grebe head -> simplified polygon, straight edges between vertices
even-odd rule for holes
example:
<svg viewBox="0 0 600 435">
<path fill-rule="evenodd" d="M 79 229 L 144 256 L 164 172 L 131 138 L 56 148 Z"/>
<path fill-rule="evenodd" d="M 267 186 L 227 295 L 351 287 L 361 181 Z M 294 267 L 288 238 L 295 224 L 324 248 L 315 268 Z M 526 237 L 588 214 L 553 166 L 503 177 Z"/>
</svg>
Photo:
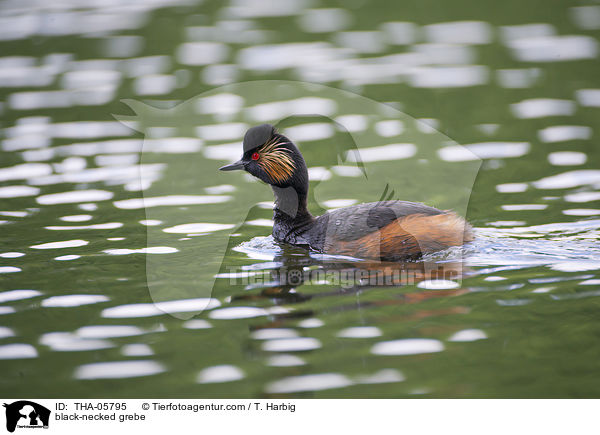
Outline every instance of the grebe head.
<svg viewBox="0 0 600 435">
<path fill-rule="evenodd" d="M 241 159 L 234 163 L 221 167 L 221 171 L 244 170 L 268 184 L 280 188 L 293 187 L 298 194 L 306 195 L 308 188 L 308 172 L 303 158 L 300 152 L 293 142 L 276 131 L 275 127 L 269 124 L 264 124 L 250 128 L 246 133 L 243 140 L 243 154 Z"/>
</svg>

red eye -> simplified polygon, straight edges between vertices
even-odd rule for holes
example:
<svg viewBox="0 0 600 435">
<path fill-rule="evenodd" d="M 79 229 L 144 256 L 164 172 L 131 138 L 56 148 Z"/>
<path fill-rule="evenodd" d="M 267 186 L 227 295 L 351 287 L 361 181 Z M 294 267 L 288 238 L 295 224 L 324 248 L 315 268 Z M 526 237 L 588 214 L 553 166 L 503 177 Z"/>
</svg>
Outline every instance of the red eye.
<svg viewBox="0 0 600 435">
<path fill-rule="evenodd" d="M 251 159 L 254 160 L 258 160 L 259 158 L 259 154 L 255 152 L 255 153 L 252 154 Z"/>
</svg>

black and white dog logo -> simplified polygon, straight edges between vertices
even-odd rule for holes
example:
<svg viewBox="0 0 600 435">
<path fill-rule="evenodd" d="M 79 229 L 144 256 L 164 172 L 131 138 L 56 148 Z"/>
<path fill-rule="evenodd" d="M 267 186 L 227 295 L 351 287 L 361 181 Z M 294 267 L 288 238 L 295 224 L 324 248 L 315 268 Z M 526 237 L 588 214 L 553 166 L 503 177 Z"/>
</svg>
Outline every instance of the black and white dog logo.
<svg viewBox="0 0 600 435">
<path fill-rule="evenodd" d="M 6 409 L 6 427 L 9 432 L 14 432 L 15 428 L 48 428 L 51 411 L 45 407 L 34 402 L 25 400 L 23 400 L 3 405 Z"/>
</svg>

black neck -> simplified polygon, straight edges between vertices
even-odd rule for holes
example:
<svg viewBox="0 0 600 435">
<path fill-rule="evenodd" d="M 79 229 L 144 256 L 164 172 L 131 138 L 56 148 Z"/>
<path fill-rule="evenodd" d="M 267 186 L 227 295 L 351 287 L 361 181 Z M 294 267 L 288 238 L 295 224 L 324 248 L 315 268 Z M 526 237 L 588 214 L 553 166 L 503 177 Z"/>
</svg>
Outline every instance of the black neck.
<svg viewBox="0 0 600 435">
<path fill-rule="evenodd" d="M 285 187 L 281 187 L 271 184 L 275 197 L 274 219 L 287 226 L 296 228 L 304 223 L 313 219 L 307 207 L 307 197 L 309 189 L 309 183 L 307 166 L 299 150 L 289 139 L 284 136 L 280 135 L 280 140 L 286 142 L 287 148 L 292 154 L 295 165 L 295 169 L 290 178 L 286 180 Z"/>
<path fill-rule="evenodd" d="M 312 216 L 308 210 L 307 205 L 307 192 L 299 192 L 293 187 L 280 188 L 276 186 L 272 186 L 275 198 L 275 219 L 300 222 L 312 219 Z"/>
</svg>

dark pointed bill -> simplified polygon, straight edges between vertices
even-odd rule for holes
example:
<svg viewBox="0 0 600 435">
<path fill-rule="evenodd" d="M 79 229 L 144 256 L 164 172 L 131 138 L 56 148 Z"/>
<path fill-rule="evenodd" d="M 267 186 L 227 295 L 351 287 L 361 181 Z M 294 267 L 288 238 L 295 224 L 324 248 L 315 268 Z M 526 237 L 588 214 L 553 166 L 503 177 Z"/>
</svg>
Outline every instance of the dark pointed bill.
<svg viewBox="0 0 600 435">
<path fill-rule="evenodd" d="M 224 167 L 219 168 L 219 170 L 224 171 L 243 170 L 244 168 L 244 162 L 241 160 L 234 163 L 228 165 L 222 166 Z"/>
</svg>

